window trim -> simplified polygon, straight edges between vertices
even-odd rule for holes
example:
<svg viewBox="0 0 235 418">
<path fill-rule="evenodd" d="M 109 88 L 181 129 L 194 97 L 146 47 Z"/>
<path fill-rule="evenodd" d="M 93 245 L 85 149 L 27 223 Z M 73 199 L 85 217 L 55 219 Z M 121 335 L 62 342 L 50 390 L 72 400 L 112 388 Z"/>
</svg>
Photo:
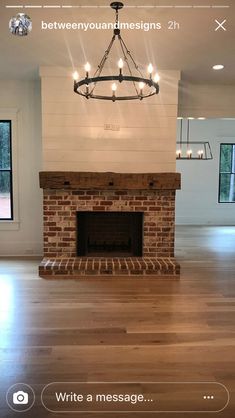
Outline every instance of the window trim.
<svg viewBox="0 0 235 418">
<path fill-rule="evenodd" d="M 9 173 L 10 175 L 10 205 L 11 217 L 7 218 L 1 218 L 0 216 L 0 221 L 13 221 L 14 219 L 14 214 L 13 195 L 13 174 L 12 155 L 12 120 L 10 119 L 4 119 L 6 120 L 0 119 L 0 123 L 7 123 L 9 124 L 10 132 L 10 143 L 9 147 L 10 151 L 10 168 L 8 169 L 1 169 L 0 167 L 0 173 L 5 172 Z"/>
<path fill-rule="evenodd" d="M 18 136 L 19 130 L 22 126 L 22 120 L 21 112 L 16 108 L 0 108 L 0 120 L 4 120 L 11 121 L 11 142 L 12 172 L 12 191 L 13 219 L 6 219 L 0 220 L 0 231 L 12 231 L 19 230 L 20 226 L 19 215 L 19 196 L 18 189 L 19 191 L 18 180 Z"/>
<path fill-rule="evenodd" d="M 228 145 L 232 146 L 234 145 L 235 147 L 235 143 L 234 141 L 232 142 L 220 142 L 219 147 L 219 179 L 218 196 L 218 203 L 221 204 L 234 204 L 235 202 L 235 201 L 220 201 L 220 197 L 221 183 L 221 174 L 234 174 L 235 176 L 235 172 L 233 173 L 232 171 L 227 173 L 221 173 L 220 169 L 221 167 L 221 149 L 223 145 Z"/>
</svg>

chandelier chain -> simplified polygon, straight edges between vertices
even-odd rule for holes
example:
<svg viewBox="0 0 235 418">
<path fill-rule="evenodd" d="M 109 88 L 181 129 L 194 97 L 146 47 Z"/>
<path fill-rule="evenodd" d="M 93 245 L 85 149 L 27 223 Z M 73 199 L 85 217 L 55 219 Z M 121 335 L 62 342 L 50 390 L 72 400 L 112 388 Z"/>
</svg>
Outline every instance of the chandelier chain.
<svg viewBox="0 0 235 418">
<path fill-rule="evenodd" d="M 113 36 L 106 51 L 99 64 L 97 69 L 94 74 L 94 77 L 98 76 L 98 78 L 101 74 L 108 57 L 111 49 L 115 40 L 115 35 L 113 35 Z M 90 93 L 91 94 L 93 93 L 97 84 L 98 83 L 94 83 L 94 85 Z"/>
<path fill-rule="evenodd" d="M 189 148 L 189 141 L 190 131 L 190 127 L 189 118 L 187 121 L 187 148 Z"/>
<path fill-rule="evenodd" d="M 119 39 L 122 51 L 129 70 L 130 76 L 133 77 L 133 76 L 130 65 L 128 61 L 128 59 L 126 55 L 125 48 L 125 43 L 123 47 L 123 45 L 121 36 L 119 34 Z M 135 81 L 132 82 L 135 89 L 137 95 L 139 95 L 138 89 L 137 89 Z"/>
<path fill-rule="evenodd" d="M 183 129 L 183 119 L 181 119 L 180 128 L 180 144 L 182 144 L 183 138 L 182 139 L 183 131 L 182 133 Z"/>
<path fill-rule="evenodd" d="M 118 28 L 119 20 L 119 14 L 117 9 L 116 11 L 116 28 Z"/>
<path fill-rule="evenodd" d="M 123 44 L 125 48 L 127 53 L 131 59 L 136 69 L 139 73 L 142 76 L 140 77 L 144 77 L 143 74 L 139 68 L 139 67 L 135 61 L 130 51 L 131 50 L 128 50 L 127 46 L 121 36 L 120 35 L 121 41 Z"/>
</svg>

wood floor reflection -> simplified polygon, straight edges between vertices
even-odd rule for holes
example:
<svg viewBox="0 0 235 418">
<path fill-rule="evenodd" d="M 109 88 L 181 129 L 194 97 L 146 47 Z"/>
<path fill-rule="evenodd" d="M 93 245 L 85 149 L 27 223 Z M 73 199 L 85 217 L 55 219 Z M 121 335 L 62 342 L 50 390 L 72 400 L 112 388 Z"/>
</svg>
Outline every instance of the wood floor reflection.
<svg viewBox="0 0 235 418">
<path fill-rule="evenodd" d="M 230 405 L 219 415 L 224 418 L 233 418 L 235 414 L 235 350 L 235 227 L 179 227 L 177 231 L 176 254 L 182 268 L 181 281 L 162 279 L 135 278 L 128 279 L 96 278 L 81 280 L 47 281 L 37 277 L 38 260 L 16 259 L 0 259 L 0 418 L 9 418 L 17 415 L 8 409 L 4 399 L 7 388 L 17 382 L 26 382 L 34 388 L 37 396 L 35 407 L 23 416 L 32 418 L 67 417 L 67 414 L 50 414 L 40 405 L 40 392 L 45 384 L 56 381 L 217 381 L 227 386 L 231 396 Z M 193 418 L 214 418 L 215 414 L 190 414 L 182 416 Z M 137 414 L 112 414 L 112 417 L 131 418 Z M 91 414 L 75 414 L 87 418 Z M 139 413 L 137 417 L 144 418 L 146 414 Z M 164 418 L 171 418 L 172 414 L 164 414 Z M 92 414 L 98 418 L 103 414 Z"/>
</svg>

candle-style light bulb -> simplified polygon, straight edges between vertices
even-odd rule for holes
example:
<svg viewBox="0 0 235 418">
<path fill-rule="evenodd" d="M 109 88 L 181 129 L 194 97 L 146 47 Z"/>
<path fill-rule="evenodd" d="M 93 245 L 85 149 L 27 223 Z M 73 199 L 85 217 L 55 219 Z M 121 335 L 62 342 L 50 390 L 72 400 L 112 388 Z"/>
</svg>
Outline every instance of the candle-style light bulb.
<svg viewBox="0 0 235 418">
<path fill-rule="evenodd" d="M 118 65 L 120 69 L 122 69 L 124 65 L 124 63 L 121 57 L 118 62 Z"/>
<path fill-rule="evenodd" d="M 116 92 L 117 88 L 117 84 L 115 83 L 113 83 L 111 89 L 112 87 L 112 91 L 115 92 Z"/>
<path fill-rule="evenodd" d="M 91 69 L 91 64 L 90 66 L 89 62 L 87 62 L 84 67 L 86 72 L 86 77 L 90 76 L 89 75 L 89 73 Z"/>
<path fill-rule="evenodd" d="M 178 149 L 176 152 L 177 159 L 180 159 L 181 157 L 181 149 Z"/>
<path fill-rule="evenodd" d="M 148 66 L 148 72 L 150 76 L 150 79 L 152 77 L 153 69 L 153 65 L 150 63 Z"/>
<path fill-rule="evenodd" d="M 192 157 L 192 151 L 190 148 L 187 152 L 187 156 L 190 160 Z"/>
<path fill-rule="evenodd" d="M 121 57 L 118 62 L 119 72 L 120 70 L 120 75 L 122 75 L 122 71 L 124 64 L 123 60 Z"/>
<path fill-rule="evenodd" d="M 143 95 L 143 91 L 145 84 L 144 82 L 140 82 L 139 84 L 140 92 L 141 97 Z"/>
<path fill-rule="evenodd" d="M 117 89 L 117 84 L 115 83 L 113 83 L 111 87 L 112 89 L 113 94 L 112 99 L 114 103 L 116 96 L 115 94 Z"/>
<path fill-rule="evenodd" d="M 74 81 L 78 81 L 79 77 L 79 75 L 77 71 L 76 70 L 73 74 L 73 77 Z"/>
<path fill-rule="evenodd" d="M 160 81 L 160 77 L 158 73 L 156 73 L 154 77 L 154 82 L 157 83 Z"/>
<path fill-rule="evenodd" d="M 199 159 L 203 159 L 203 150 L 199 150 L 198 153 L 198 157 Z"/>
</svg>

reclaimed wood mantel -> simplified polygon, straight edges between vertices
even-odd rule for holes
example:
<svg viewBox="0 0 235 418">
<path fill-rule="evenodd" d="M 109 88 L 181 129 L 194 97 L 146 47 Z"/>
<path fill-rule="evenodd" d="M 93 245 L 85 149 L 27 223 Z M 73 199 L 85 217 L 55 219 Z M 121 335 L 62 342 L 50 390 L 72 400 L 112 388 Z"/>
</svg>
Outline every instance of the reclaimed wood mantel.
<svg viewBox="0 0 235 418">
<path fill-rule="evenodd" d="M 118 173 L 108 172 L 104 173 L 98 172 L 64 172 L 44 171 L 39 173 L 40 179 L 40 187 L 43 189 L 58 189 L 62 190 L 79 189 L 106 190 L 173 190 L 180 189 L 181 185 L 181 178 L 180 173 Z"/>
</svg>

